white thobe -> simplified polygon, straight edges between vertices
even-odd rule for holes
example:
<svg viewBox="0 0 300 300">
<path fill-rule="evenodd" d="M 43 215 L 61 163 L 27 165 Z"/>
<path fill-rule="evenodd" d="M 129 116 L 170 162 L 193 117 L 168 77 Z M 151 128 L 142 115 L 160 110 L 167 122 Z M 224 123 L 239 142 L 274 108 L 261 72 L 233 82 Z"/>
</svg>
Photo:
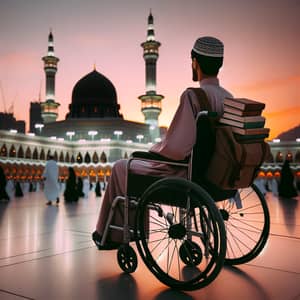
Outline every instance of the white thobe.
<svg viewBox="0 0 300 300">
<path fill-rule="evenodd" d="M 88 196 L 90 188 L 90 183 L 88 179 L 86 178 L 84 179 L 83 180 L 83 190 L 84 198 L 88 198 Z"/>
<path fill-rule="evenodd" d="M 44 192 L 46 197 L 48 201 L 52 201 L 57 199 L 59 196 L 58 176 L 59 171 L 58 168 L 56 161 L 52 160 L 48 160 L 46 163 L 45 169 L 43 173 L 43 177 L 45 178 L 44 188 Z"/>
<path fill-rule="evenodd" d="M 180 99 L 180 103 L 164 139 L 160 142 L 152 146 L 151 151 L 173 160 L 182 160 L 189 156 L 196 141 L 197 130 L 196 119 L 197 113 L 201 110 L 198 98 L 192 90 L 188 89 L 183 92 Z M 102 236 L 112 202 L 116 196 L 124 196 L 126 184 L 126 168 L 127 160 L 119 160 L 114 165 L 112 169 L 112 173 L 105 193 L 96 228 L 99 234 Z M 216 111 L 219 115 L 223 115 L 223 101 L 225 97 L 233 97 L 230 93 L 221 87 L 217 78 L 204 78 L 200 83 L 200 87 L 204 90 L 211 105 L 213 111 Z M 173 168 L 162 164 L 144 162 L 134 160 L 131 166 L 131 172 L 136 174 L 164 176 L 171 175 L 181 177 L 186 177 L 186 169 Z M 117 212 L 114 216 L 112 223 L 116 225 L 123 226 L 123 221 L 121 216 Z M 109 236 L 111 240 L 118 241 L 123 237 L 119 234 L 115 233 Z"/>
</svg>

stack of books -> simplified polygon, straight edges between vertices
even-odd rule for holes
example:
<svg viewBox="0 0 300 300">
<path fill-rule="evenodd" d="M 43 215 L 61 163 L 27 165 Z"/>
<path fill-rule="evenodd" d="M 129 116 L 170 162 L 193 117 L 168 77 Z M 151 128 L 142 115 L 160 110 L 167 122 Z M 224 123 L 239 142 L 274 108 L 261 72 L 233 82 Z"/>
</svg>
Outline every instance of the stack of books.
<svg viewBox="0 0 300 300">
<path fill-rule="evenodd" d="M 258 142 L 262 141 L 269 136 L 270 128 L 264 128 L 265 122 L 265 118 L 261 114 L 264 108 L 265 108 L 265 104 L 260 102 L 244 98 L 224 98 L 224 113 L 219 122 L 224 125 L 232 126 L 232 130 L 235 135 L 237 141 L 244 142 Z"/>
</svg>

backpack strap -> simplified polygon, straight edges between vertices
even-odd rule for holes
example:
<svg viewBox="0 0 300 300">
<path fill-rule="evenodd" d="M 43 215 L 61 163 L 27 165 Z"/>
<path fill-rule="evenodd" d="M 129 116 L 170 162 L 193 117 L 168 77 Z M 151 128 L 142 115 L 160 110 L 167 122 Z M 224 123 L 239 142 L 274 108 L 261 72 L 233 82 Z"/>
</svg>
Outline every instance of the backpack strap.
<svg viewBox="0 0 300 300">
<path fill-rule="evenodd" d="M 206 94 L 203 89 L 199 88 L 188 88 L 191 90 L 196 94 L 198 100 L 200 105 L 200 109 L 202 110 L 206 110 L 210 112 L 212 111 L 212 108 L 210 102 L 209 102 Z"/>
</svg>

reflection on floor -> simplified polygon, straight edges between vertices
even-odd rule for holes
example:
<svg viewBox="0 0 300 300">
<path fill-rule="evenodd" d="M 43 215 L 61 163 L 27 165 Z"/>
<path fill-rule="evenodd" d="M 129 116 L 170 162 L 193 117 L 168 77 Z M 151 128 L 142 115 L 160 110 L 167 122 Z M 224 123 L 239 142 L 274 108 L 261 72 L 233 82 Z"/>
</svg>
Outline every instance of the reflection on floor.
<svg viewBox="0 0 300 300">
<path fill-rule="evenodd" d="M 182 292 L 171 290 L 158 281 L 148 270 L 140 259 L 137 271 L 131 275 L 122 273 L 117 263 L 116 251 L 98 251 L 91 240 L 91 233 L 94 229 L 102 199 L 96 198 L 92 192 L 88 199 L 80 199 L 78 204 L 65 204 L 61 202 L 59 206 L 46 206 L 43 192 L 26 193 L 23 198 L 16 198 L 7 203 L 0 202 L 0 299 L 120 299 L 124 300 L 151 299 L 159 300 L 174 299 L 201 299 L 205 300 L 244 299 L 296 300 L 300 298 L 300 197 L 293 199 L 279 199 L 268 192 L 266 196 L 271 215 L 271 233 L 266 247 L 259 257 L 249 263 L 235 267 L 225 267 L 214 282 L 204 289 L 191 292 Z"/>
</svg>

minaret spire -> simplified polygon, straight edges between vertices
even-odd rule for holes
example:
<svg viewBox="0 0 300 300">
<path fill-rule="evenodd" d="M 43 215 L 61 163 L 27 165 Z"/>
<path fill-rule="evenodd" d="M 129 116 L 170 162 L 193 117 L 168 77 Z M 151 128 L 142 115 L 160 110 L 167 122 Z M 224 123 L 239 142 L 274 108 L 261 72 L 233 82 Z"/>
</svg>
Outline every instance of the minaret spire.
<svg viewBox="0 0 300 300">
<path fill-rule="evenodd" d="M 161 100 L 165 97 L 156 93 L 156 63 L 159 56 L 159 52 L 158 50 L 161 44 L 160 42 L 156 41 L 155 37 L 154 26 L 154 19 L 151 10 L 148 17 L 147 36 L 146 41 L 141 44 L 144 50 L 143 55 L 146 64 L 145 66 L 146 72 L 145 76 L 146 82 L 146 94 L 138 97 L 141 100 L 142 108 L 141 110 L 145 117 L 145 123 L 150 125 L 150 133 L 153 141 L 160 136 L 158 121 L 158 117 L 161 111 Z"/>
<path fill-rule="evenodd" d="M 57 64 L 60 58 L 55 57 L 54 50 L 54 40 L 52 30 L 51 28 L 48 37 L 48 45 L 47 56 L 45 56 L 41 59 L 44 61 L 44 69 L 46 77 L 46 97 L 45 102 L 41 102 L 42 116 L 44 123 L 47 123 L 56 121 L 58 114 L 58 109 L 59 103 L 55 102 L 55 77 L 57 70 Z"/>
</svg>

